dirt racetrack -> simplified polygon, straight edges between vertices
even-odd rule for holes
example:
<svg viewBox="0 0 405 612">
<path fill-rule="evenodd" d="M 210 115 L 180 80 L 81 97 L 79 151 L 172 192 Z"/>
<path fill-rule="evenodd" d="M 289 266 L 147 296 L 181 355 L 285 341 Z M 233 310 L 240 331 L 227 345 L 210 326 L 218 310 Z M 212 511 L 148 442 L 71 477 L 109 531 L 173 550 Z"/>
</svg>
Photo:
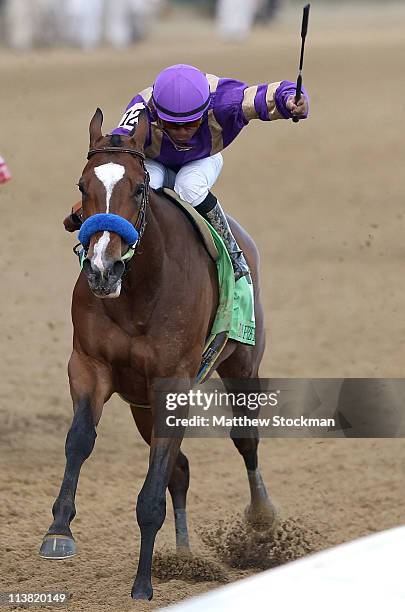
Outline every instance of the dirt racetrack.
<svg viewBox="0 0 405 612">
<path fill-rule="evenodd" d="M 253 83 L 296 77 L 298 30 L 297 13 L 269 30 L 259 29 L 244 47 L 219 43 L 207 24 L 176 21 L 159 27 L 153 40 L 121 53 L 104 50 L 91 54 L 59 50 L 18 56 L 1 50 L 0 150 L 9 163 L 14 179 L 0 191 L 1 244 L 1 374 L 0 387 L 1 591 L 67 590 L 73 595 L 68 608 L 75 611 L 150 610 L 217 586 L 218 581 L 198 582 L 198 577 L 212 573 L 208 562 L 219 562 L 213 551 L 206 548 L 198 532 L 236 515 L 247 504 L 248 490 L 241 460 L 229 440 L 186 440 L 184 446 L 193 472 L 188 504 L 192 543 L 201 560 L 194 577 L 154 578 L 155 596 L 152 604 L 134 603 L 129 597 L 140 543 L 133 511 L 147 466 L 147 449 L 136 432 L 128 408 L 116 397 L 105 408 L 94 453 L 83 469 L 77 497 L 77 517 L 72 525 L 80 555 L 63 564 L 39 560 L 37 550 L 51 519 L 50 511 L 64 469 L 64 439 L 71 417 L 66 368 L 71 346 L 70 295 L 79 268 L 71 250 L 75 240 L 63 231 L 61 220 L 77 197 L 76 185 L 86 158 L 88 122 L 97 105 L 104 109 L 106 130 L 112 128 L 132 95 L 149 84 L 162 66 L 185 60 L 215 74 L 238 77 Z M 261 376 L 357 377 L 402 377 L 405 363 L 404 213 L 403 150 L 405 11 L 388 7 L 384 14 L 370 9 L 364 21 L 359 11 L 314 12 L 306 60 L 305 83 L 311 95 L 311 119 L 301 123 L 251 124 L 225 154 L 225 165 L 216 190 L 224 206 L 254 235 L 262 254 L 262 278 L 268 337 Z M 260 453 L 263 476 L 284 516 L 317 531 L 316 549 L 404 523 L 404 473 L 405 448 L 402 440 L 278 440 L 262 440 Z M 175 545 L 172 512 L 168 504 L 168 516 L 157 540 L 157 550 Z M 219 565 L 226 579 L 234 580 L 256 571 Z"/>
</svg>

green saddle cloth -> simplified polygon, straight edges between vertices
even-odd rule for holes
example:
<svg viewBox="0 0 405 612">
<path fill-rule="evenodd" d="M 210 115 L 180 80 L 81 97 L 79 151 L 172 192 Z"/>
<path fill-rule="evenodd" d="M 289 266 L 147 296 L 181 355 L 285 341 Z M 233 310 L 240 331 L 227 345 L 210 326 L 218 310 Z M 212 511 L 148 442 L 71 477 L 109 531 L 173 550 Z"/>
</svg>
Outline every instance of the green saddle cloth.
<svg viewBox="0 0 405 612">
<path fill-rule="evenodd" d="M 219 288 L 219 305 L 211 331 L 211 337 L 223 331 L 227 333 L 229 338 L 251 346 L 255 344 L 255 321 L 254 308 L 253 285 L 250 277 L 245 276 L 235 282 L 233 267 L 227 250 L 223 241 L 217 232 L 209 223 L 205 221 L 212 235 L 219 254 L 217 265 Z"/>
</svg>

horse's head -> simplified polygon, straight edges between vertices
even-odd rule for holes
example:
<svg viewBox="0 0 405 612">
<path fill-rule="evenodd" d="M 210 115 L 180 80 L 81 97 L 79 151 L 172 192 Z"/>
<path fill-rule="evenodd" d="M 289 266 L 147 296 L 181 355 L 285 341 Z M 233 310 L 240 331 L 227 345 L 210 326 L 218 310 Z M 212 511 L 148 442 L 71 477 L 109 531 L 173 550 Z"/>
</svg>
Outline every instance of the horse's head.
<svg viewBox="0 0 405 612">
<path fill-rule="evenodd" d="M 83 222 L 79 235 L 79 239 L 84 248 L 83 270 L 87 277 L 90 288 L 97 297 L 108 298 L 120 296 L 122 278 L 127 262 L 131 257 L 145 227 L 145 216 L 148 199 L 148 175 L 144 165 L 143 147 L 149 129 L 146 113 L 141 113 L 136 129 L 128 138 L 117 135 L 103 136 L 101 129 L 104 115 L 98 108 L 90 123 L 90 147 L 87 164 L 78 183 L 79 188 L 82 194 Z"/>
</svg>

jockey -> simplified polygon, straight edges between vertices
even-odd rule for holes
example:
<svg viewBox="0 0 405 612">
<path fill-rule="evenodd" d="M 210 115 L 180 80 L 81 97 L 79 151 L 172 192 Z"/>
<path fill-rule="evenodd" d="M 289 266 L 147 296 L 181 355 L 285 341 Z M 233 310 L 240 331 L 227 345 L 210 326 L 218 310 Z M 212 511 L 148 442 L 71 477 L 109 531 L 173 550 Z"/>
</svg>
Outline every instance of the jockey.
<svg viewBox="0 0 405 612">
<path fill-rule="evenodd" d="M 247 262 L 231 231 L 223 209 L 211 190 L 221 171 L 223 164 L 222 152 L 252 119 L 267 121 L 297 117 L 304 120 L 308 114 L 308 100 L 305 89 L 299 102 L 295 104 L 295 84 L 287 81 L 251 86 L 237 80 L 206 74 L 192 66 L 181 64 L 168 67 L 159 74 L 153 86 L 144 90 L 130 101 L 117 128 L 113 130 L 113 134 L 129 135 L 136 125 L 140 112 L 146 108 L 150 125 L 149 134 L 145 143 L 146 167 L 150 175 L 150 186 L 155 189 L 170 185 L 182 199 L 195 207 L 211 224 L 223 239 L 229 253 L 235 273 L 236 280 L 249 273 Z"/>
</svg>

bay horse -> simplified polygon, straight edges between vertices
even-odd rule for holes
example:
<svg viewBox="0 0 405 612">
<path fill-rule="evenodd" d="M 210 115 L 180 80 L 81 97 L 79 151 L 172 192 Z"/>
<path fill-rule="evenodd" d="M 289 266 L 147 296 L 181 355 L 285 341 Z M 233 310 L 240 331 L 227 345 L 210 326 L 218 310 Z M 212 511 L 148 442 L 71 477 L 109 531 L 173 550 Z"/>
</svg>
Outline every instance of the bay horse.
<svg viewBox="0 0 405 612">
<path fill-rule="evenodd" d="M 189 484 L 189 467 L 187 458 L 180 449 L 182 439 L 176 437 L 162 438 L 155 435 L 156 404 L 153 383 L 154 379 L 183 379 L 194 381 L 199 368 L 206 338 L 209 334 L 218 304 L 218 284 L 216 267 L 187 218 L 173 203 L 150 189 L 143 150 L 149 127 L 146 113 L 141 114 L 137 126 L 129 137 L 102 135 L 103 113 L 98 108 L 90 123 L 90 148 L 87 162 L 78 185 L 82 193 L 83 225 L 88 235 L 80 240 L 86 245 L 83 267 L 74 288 L 72 302 L 73 348 L 68 367 L 69 382 L 74 414 L 65 444 L 66 466 L 59 494 L 52 509 L 54 519 L 42 542 L 40 555 L 51 560 L 73 556 L 77 552 L 70 525 L 75 515 L 75 497 L 81 466 L 92 452 L 104 404 L 114 392 L 120 394 L 130 405 L 135 422 L 142 437 L 150 447 L 149 469 L 137 500 L 136 515 L 141 535 L 139 563 L 131 594 L 134 599 L 152 599 L 151 568 L 155 538 L 164 521 L 166 510 L 166 488 L 170 492 L 174 509 L 177 551 L 184 553 L 189 551 L 186 511 L 186 497 Z M 256 329 L 256 345 L 250 346 L 229 340 L 214 367 L 222 378 L 233 379 L 257 378 L 265 342 L 262 310 L 259 292 L 259 256 L 254 242 L 240 226 L 230 218 L 231 227 L 249 262 L 254 286 Z M 245 512 L 246 519 L 256 526 L 271 526 L 275 519 L 275 511 L 258 468 L 258 432 L 252 429 L 244 439 L 233 437 L 233 441 L 244 460 L 250 488 L 250 503 Z M 136 252 L 129 267 L 125 260 L 135 251 L 131 245 L 137 239 Z M 184 407 L 180 416 L 187 416 L 188 408 Z M 101 218 L 105 225 L 95 223 Z"/>
</svg>

